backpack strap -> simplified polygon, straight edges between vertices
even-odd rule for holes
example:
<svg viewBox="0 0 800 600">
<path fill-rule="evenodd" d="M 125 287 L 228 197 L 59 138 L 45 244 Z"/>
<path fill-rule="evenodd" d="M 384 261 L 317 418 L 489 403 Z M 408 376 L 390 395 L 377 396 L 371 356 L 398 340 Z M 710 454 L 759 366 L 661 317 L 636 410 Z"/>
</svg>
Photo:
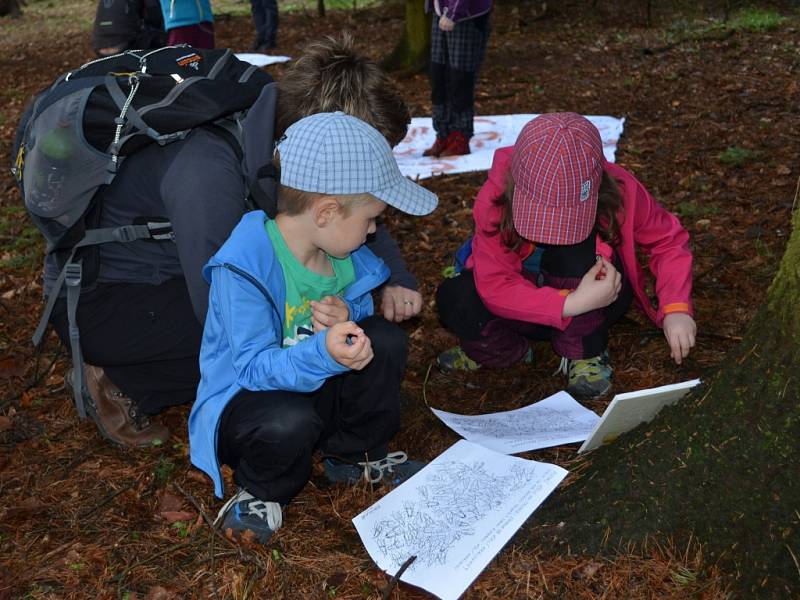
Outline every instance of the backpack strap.
<svg viewBox="0 0 800 600">
<path fill-rule="evenodd" d="M 80 418 L 86 418 L 85 398 L 89 395 L 84 395 L 84 362 L 80 346 L 80 336 L 77 321 L 77 308 L 80 297 L 82 274 L 82 260 L 74 261 L 78 248 L 112 242 L 129 242 L 141 239 L 151 239 L 159 241 L 169 241 L 175 237 L 168 222 L 160 222 L 151 222 L 141 225 L 129 225 L 118 227 L 87 230 L 84 236 L 72 249 L 52 289 L 39 323 L 32 337 L 34 346 L 39 346 L 42 340 L 62 287 L 66 286 L 68 327 L 73 367 L 73 376 L 72 385 L 75 404 Z"/>
</svg>

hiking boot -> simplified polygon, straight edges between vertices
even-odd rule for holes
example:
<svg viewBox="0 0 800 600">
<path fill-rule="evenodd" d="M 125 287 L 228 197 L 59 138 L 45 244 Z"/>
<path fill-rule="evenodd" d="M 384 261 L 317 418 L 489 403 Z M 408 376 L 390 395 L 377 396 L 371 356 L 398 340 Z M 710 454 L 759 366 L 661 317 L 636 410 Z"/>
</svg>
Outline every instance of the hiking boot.
<svg viewBox="0 0 800 600">
<path fill-rule="evenodd" d="M 282 509 L 279 503 L 261 500 L 254 497 L 241 487 L 235 495 L 228 500 L 220 510 L 214 523 L 215 527 L 222 520 L 222 532 L 231 530 L 235 538 L 247 531 L 252 532 L 259 543 L 265 544 L 272 534 L 282 526 Z"/>
<path fill-rule="evenodd" d="M 162 423 L 152 422 L 139 409 L 138 404 L 128 397 L 110 380 L 101 367 L 85 365 L 85 384 L 92 401 L 86 404 L 87 412 L 95 422 L 102 436 L 116 444 L 128 447 L 144 447 L 164 443 L 169 437 L 169 431 Z M 66 380 L 71 387 L 72 370 L 69 370 Z"/>
<path fill-rule="evenodd" d="M 334 457 L 326 457 L 323 461 L 323 465 L 326 476 L 331 483 L 341 483 L 354 484 L 364 480 L 373 484 L 381 482 L 397 485 L 405 481 L 424 467 L 426 463 L 420 461 L 408 460 L 405 452 L 394 452 L 389 454 L 384 458 L 376 461 L 350 462 Z"/>
<path fill-rule="evenodd" d="M 610 390 L 613 370 L 609 363 L 607 350 L 600 355 L 591 358 L 570 360 L 562 359 L 562 363 L 567 360 L 568 386 L 566 391 L 575 397 L 585 399 L 594 399 L 602 397 Z"/>
<path fill-rule="evenodd" d="M 437 136 L 433 145 L 429 148 L 423 152 L 423 156 L 428 157 L 426 156 L 438 157 L 441 153 L 445 146 L 445 142 L 444 138 Z"/>
<path fill-rule="evenodd" d="M 437 358 L 437 366 L 441 371 L 446 373 L 454 371 L 475 371 L 480 368 L 480 364 L 468 357 L 460 346 L 455 346 L 439 354 Z"/>
<path fill-rule="evenodd" d="M 458 131 L 452 131 L 447 137 L 444 142 L 444 147 L 438 155 L 438 156 L 443 157 L 470 154 L 470 149 L 468 141 L 464 134 Z"/>
</svg>

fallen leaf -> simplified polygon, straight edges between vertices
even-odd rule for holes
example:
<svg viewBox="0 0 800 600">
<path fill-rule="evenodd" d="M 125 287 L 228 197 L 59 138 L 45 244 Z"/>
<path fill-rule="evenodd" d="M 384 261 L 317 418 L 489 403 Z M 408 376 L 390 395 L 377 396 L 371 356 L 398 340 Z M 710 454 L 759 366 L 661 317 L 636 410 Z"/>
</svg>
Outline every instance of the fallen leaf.
<svg viewBox="0 0 800 600">
<path fill-rule="evenodd" d="M 160 499 L 157 511 L 160 514 L 167 512 L 179 511 L 182 507 L 182 502 L 180 498 L 168 492 L 164 492 Z"/>
<path fill-rule="evenodd" d="M 791 173 L 791 169 L 787 166 L 785 165 L 781 165 L 777 167 L 776 172 L 779 175 L 788 175 Z"/>
<path fill-rule="evenodd" d="M 11 429 L 13 425 L 13 420 L 8 417 L 4 416 L 0 416 L 0 433 Z"/>
<path fill-rule="evenodd" d="M 167 589 L 161 586 L 154 586 L 149 589 L 147 594 L 144 600 L 172 600 L 177 598 L 176 594 L 167 590 Z"/>
<path fill-rule="evenodd" d="M 182 521 L 190 521 L 194 519 L 197 514 L 192 512 L 186 511 L 163 511 L 158 514 L 162 518 L 166 521 L 166 523 L 170 524 Z"/>
<path fill-rule="evenodd" d="M 47 505 L 37 498 L 32 496 L 24 500 L 16 506 L 10 507 L 5 514 L 5 518 L 7 519 L 15 517 L 25 517 L 43 513 Z"/>
<path fill-rule="evenodd" d="M 25 367 L 24 363 L 15 360 L 11 357 L 5 357 L 0 360 L 0 379 L 8 379 L 14 377 L 22 377 L 25 372 Z"/>
</svg>

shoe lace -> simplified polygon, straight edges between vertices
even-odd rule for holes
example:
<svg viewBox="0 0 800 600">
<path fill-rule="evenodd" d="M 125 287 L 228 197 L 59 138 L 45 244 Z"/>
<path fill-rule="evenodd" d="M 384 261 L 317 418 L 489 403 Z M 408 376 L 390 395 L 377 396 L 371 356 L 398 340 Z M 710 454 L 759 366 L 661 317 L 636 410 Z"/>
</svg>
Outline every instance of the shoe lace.
<svg viewBox="0 0 800 600">
<path fill-rule="evenodd" d="M 133 423 L 135 428 L 140 431 L 150 426 L 150 422 L 149 417 L 143 413 L 141 411 L 137 403 L 123 393 L 121 392 L 112 392 L 116 397 L 124 399 L 127 404 L 127 412 Z"/>
<path fill-rule="evenodd" d="M 364 469 L 364 478 L 371 483 L 376 483 L 382 480 L 385 474 L 394 472 L 394 467 L 407 462 L 407 453 L 400 451 L 388 453 L 386 457 L 376 461 L 366 461 L 357 463 Z"/>
<path fill-rule="evenodd" d="M 560 374 L 567 375 L 569 371 L 570 367 L 570 359 L 565 357 L 561 357 L 560 363 L 557 369 L 553 372 L 551 376 L 555 376 Z"/>
<path fill-rule="evenodd" d="M 213 523 L 214 528 L 221 523 L 228 511 L 236 504 L 240 502 L 247 502 L 247 513 L 242 514 L 251 514 L 266 522 L 270 529 L 274 531 L 282 526 L 282 510 L 279 504 L 275 502 L 270 502 L 257 499 L 244 489 L 241 488 L 230 498 L 225 503 L 220 509 L 216 518 Z"/>
</svg>

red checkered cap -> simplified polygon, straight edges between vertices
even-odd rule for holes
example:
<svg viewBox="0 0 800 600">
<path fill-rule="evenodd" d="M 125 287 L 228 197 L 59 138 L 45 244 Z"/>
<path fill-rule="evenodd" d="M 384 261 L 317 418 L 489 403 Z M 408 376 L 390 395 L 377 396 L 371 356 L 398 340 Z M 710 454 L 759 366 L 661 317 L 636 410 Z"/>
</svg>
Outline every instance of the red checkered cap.
<svg viewBox="0 0 800 600">
<path fill-rule="evenodd" d="M 533 119 L 524 126 L 516 142 L 513 153 L 511 171 L 514 183 L 513 206 L 513 220 L 516 230 L 522 237 L 538 243 L 568 245 L 578 243 L 586 239 L 594 227 L 599 187 L 602 179 L 604 159 L 602 142 L 597 128 L 583 116 L 573 113 L 548 113 Z"/>
</svg>

